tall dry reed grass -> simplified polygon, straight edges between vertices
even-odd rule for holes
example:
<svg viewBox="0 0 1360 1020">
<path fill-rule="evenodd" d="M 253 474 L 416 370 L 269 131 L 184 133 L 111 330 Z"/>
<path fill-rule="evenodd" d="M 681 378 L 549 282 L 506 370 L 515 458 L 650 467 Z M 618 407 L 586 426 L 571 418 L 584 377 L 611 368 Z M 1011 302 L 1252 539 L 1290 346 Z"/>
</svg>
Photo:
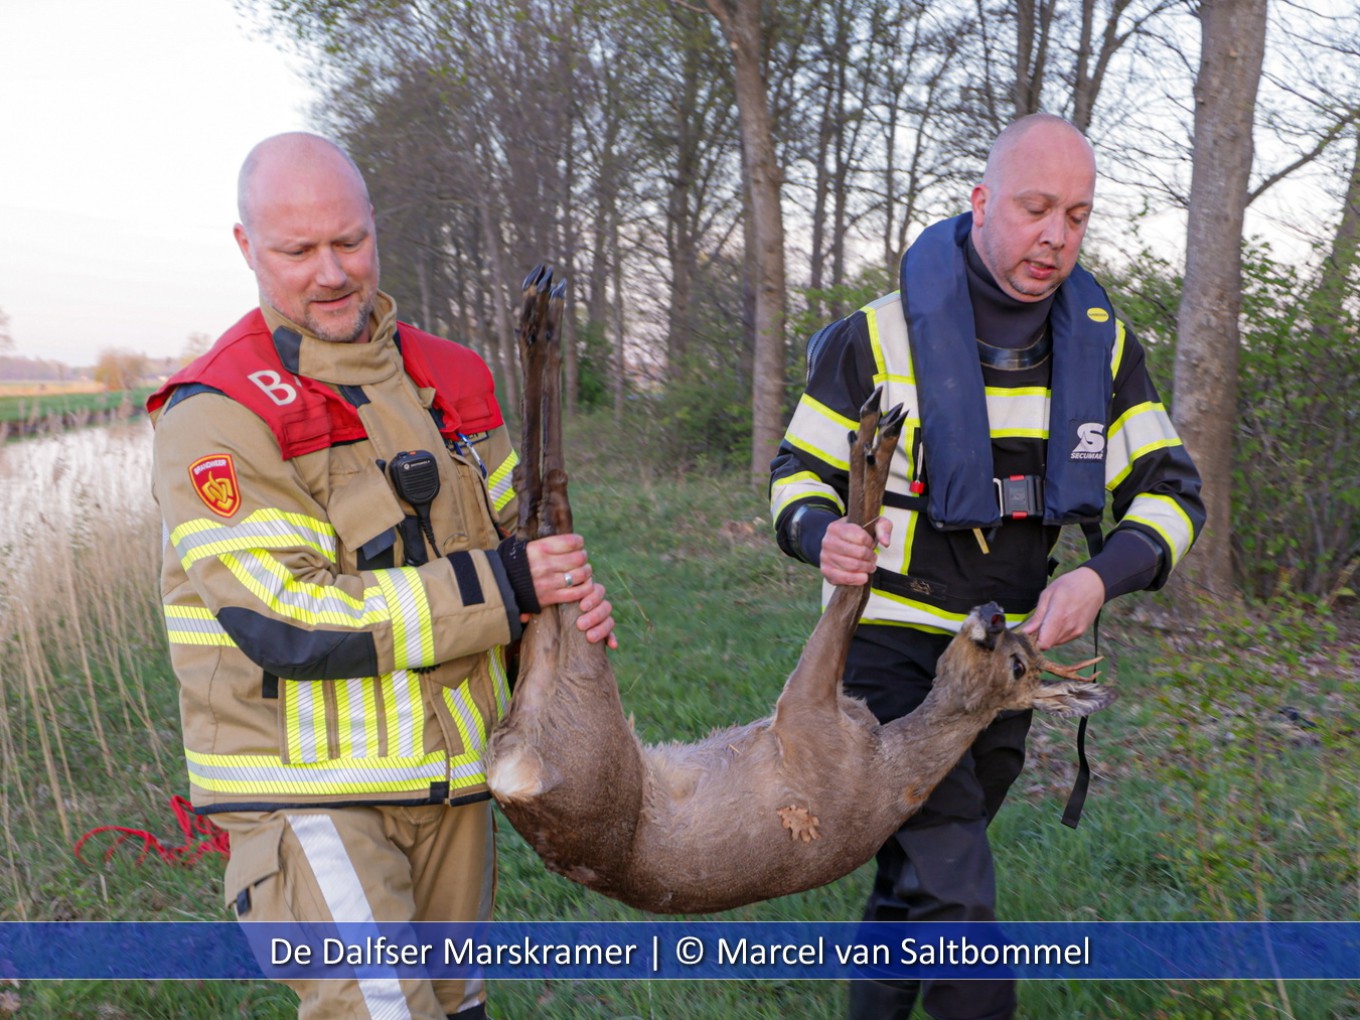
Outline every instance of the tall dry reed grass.
<svg viewBox="0 0 1360 1020">
<path fill-rule="evenodd" d="M 0 828 L 3 832 L 0 880 L 12 893 L 0 897 L 0 921 L 48 918 L 47 904 L 34 901 L 42 894 L 44 861 L 70 858 L 54 844 L 70 847 L 85 829 L 106 823 L 134 791 L 179 780 L 173 692 L 157 598 L 161 524 L 150 493 L 150 429 L 139 423 L 12 444 L 0 449 L 0 478 L 4 492 L 0 526 Z"/>
</svg>

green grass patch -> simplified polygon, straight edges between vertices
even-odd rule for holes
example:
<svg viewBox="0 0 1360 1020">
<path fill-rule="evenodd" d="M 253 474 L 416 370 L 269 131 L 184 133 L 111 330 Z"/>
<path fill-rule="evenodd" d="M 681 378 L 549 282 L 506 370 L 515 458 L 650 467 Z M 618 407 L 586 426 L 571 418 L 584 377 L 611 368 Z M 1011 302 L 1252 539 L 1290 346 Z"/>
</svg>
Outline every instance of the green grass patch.
<svg viewBox="0 0 1360 1020">
<path fill-rule="evenodd" d="M 1097 777 L 1079 830 L 1058 823 L 1074 769 L 1075 723 L 1039 721 L 1031 737 L 1030 762 L 993 828 L 1002 917 L 1017 920 L 1360 920 L 1360 749 L 1360 682 L 1345 652 L 1352 624 L 1315 606 L 1277 603 L 1249 614 L 1216 610 L 1211 623 L 1186 628 L 1161 596 L 1142 596 L 1107 610 L 1102 626 L 1105 678 L 1119 686 L 1120 701 L 1091 720 L 1090 748 Z M 110 595 L 111 580 L 85 586 L 79 611 L 95 697 L 85 695 L 84 667 L 71 650 L 69 617 L 28 636 L 17 628 L 3 635 L 9 669 L 0 674 L 4 779 L 0 810 L 0 920 L 225 920 L 219 858 L 178 869 L 120 848 L 106 864 L 94 846 L 79 864 L 56 814 L 60 798 L 72 835 L 99 824 L 127 824 L 174 836 L 167 799 L 184 791 L 175 686 L 157 630 L 154 564 L 125 569 L 135 583 Z M 593 565 L 614 601 L 621 646 L 612 656 L 624 704 L 645 741 L 685 740 L 769 713 L 818 613 L 815 573 L 777 553 L 762 500 L 739 473 L 670 471 L 630 445 L 642 429 L 617 428 L 600 416 L 572 422 L 568 445 L 577 528 L 589 538 Z M 502 982 L 491 989 L 492 1016 L 559 1018 L 832 1018 L 845 1014 L 842 982 Z M 1159 1018 L 1163 1020 L 1236 1020 L 1247 1017 L 1360 1018 L 1360 989 L 1328 983 L 1031 982 L 1020 988 L 1023 1018 Z M 23 1017 L 289 1017 L 295 1008 L 287 991 L 263 984 L 65 982 L 20 987 Z M 647 916 L 550 874 L 514 830 L 500 818 L 498 918 L 510 920 L 642 920 Z M 858 919 L 871 876 L 868 866 L 829 887 L 734 911 L 732 920 L 847 921 Z M 111 598 L 124 607 L 117 619 L 97 615 Z M 60 618 L 65 598 L 39 602 Z M 154 546 L 159 526 L 149 521 L 146 541 Z M 83 555 L 111 555 L 96 542 Z"/>
<path fill-rule="evenodd" d="M 139 409 L 154 389 L 149 387 L 132 390 L 85 393 L 43 393 L 28 395 L 8 395 L 0 388 L 0 422 L 23 422 L 57 415 L 106 413 L 127 406 Z"/>
</svg>

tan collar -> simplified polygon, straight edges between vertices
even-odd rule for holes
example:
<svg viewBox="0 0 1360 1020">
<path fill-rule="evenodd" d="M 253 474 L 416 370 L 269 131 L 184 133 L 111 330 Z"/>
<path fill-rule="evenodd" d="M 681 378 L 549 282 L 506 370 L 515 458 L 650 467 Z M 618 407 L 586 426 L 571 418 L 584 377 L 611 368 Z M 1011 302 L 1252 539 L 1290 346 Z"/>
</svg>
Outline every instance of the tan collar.
<svg viewBox="0 0 1360 1020">
<path fill-rule="evenodd" d="M 272 336 L 281 326 L 300 337 L 296 367 L 284 365 L 302 376 L 339 385 L 363 385 L 378 382 L 404 369 L 404 364 L 393 340 L 396 322 L 395 302 L 388 294 L 378 291 L 370 321 L 370 341 L 366 343 L 338 343 L 321 340 L 267 304 L 261 304 L 261 310 Z"/>
</svg>

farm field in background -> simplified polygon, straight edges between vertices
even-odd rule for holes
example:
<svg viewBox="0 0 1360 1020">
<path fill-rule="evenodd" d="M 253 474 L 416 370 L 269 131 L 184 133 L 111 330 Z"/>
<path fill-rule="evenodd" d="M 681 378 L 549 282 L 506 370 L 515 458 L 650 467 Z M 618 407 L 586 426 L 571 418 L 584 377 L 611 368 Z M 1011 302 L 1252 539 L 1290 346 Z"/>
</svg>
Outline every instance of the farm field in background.
<svg viewBox="0 0 1360 1020">
<path fill-rule="evenodd" d="M 1034 726 L 1029 764 L 994 827 L 1002 917 L 1019 920 L 1360 920 L 1360 672 L 1347 653 L 1355 635 L 1344 604 L 1334 615 L 1281 602 L 1236 615 L 1222 608 L 1212 628 L 1188 630 L 1158 595 L 1114 603 L 1102 621 L 1103 678 L 1119 686 L 1120 700 L 1091 721 L 1091 753 L 1097 777 L 1079 830 L 1058 823 L 1073 771 L 1075 724 L 1042 719 Z M 181 868 L 138 858 L 137 847 L 93 839 L 77 862 L 71 846 L 89 828 L 113 824 L 144 828 L 178 844 L 169 798 L 185 792 L 175 685 L 167 663 L 157 598 L 160 526 L 146 493 L 147 429 L 130 427 L 125 445 L 94 448 L 89 456 L 120 480 L 116 487 L 63 456 L 33 484 L 63 495 L 40 511 L 22 497 L 6 509 L 17 516 L 0 548 L 0 742 L 0 920 L 225 920 L 219 857 Z M 649 425 L 599 417 L 571 421 L 567 445 L 577 529 L 588 536 L 597 573 L 611 591 L 622 647 L 613 656 L 624 702 L 645 741 L 684 740 L 768 713 L 818 614 L 813 570 L 788 560 L 773 547 L 763 503 L 741 474 L 711 469 L 678 474 L 650 454 Z M 828 1018 L 843 1016 L 845 989 L 841 982 L 538 982 L 493 985 L 489 1013 L 501 1018 Z M 1360 1018 L 1360 989 L 1336 984 L 1035 982 L 1021 988 L 1021 1017 L 1030 1020 Z M 268 984 L 28 983 L 13 991 L 23 1018 L 293 1017 L 291 993 Z M 640 920 L 645 916 L 551 874 L 502 818 L 497 918 L 508 920 Z M 867 867 L 831 886 L 723 915 L 734 920 L 848 921 L 858 919 L 871 875 Z M 17 464 L 23 443 L 0 450 Z M 100 508 L 119 506 L 117 521 Z"/>
<path fill-rule="evenodd" d="M 107 391 L 98 383 L 87 381 L 64 383 L 0 383 L 0 422 L 21 422 L 58 415 L 111 412 L 128 405 L 134 412 L 152 391 L 150 386 L 133 390 Z"/>
</svg>

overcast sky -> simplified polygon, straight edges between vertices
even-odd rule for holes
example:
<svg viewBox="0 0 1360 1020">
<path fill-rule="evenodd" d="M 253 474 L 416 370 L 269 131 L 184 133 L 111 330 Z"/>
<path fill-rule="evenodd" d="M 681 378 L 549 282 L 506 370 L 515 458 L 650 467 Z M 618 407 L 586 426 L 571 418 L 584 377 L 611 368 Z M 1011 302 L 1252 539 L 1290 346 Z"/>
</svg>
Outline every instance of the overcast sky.
<svg viewBox="0 0 1360 1020">
<path fill-rule="evenodd" d="M 193 331 L 218 335 L 256 301 L 254 282 L 231 238 L 236 172 L 246 152 L 257 140 L 279 131 L 306 128 L 310 93 L 293 60 L 253 33 L 229 0 L 0 0 L 0 308 L 8 314 L 17 354 L 61 359 L 72 365 L 91 364 L 103 347 L 125 347 L 155 356 L 178 354 Z"/>
</svg>

